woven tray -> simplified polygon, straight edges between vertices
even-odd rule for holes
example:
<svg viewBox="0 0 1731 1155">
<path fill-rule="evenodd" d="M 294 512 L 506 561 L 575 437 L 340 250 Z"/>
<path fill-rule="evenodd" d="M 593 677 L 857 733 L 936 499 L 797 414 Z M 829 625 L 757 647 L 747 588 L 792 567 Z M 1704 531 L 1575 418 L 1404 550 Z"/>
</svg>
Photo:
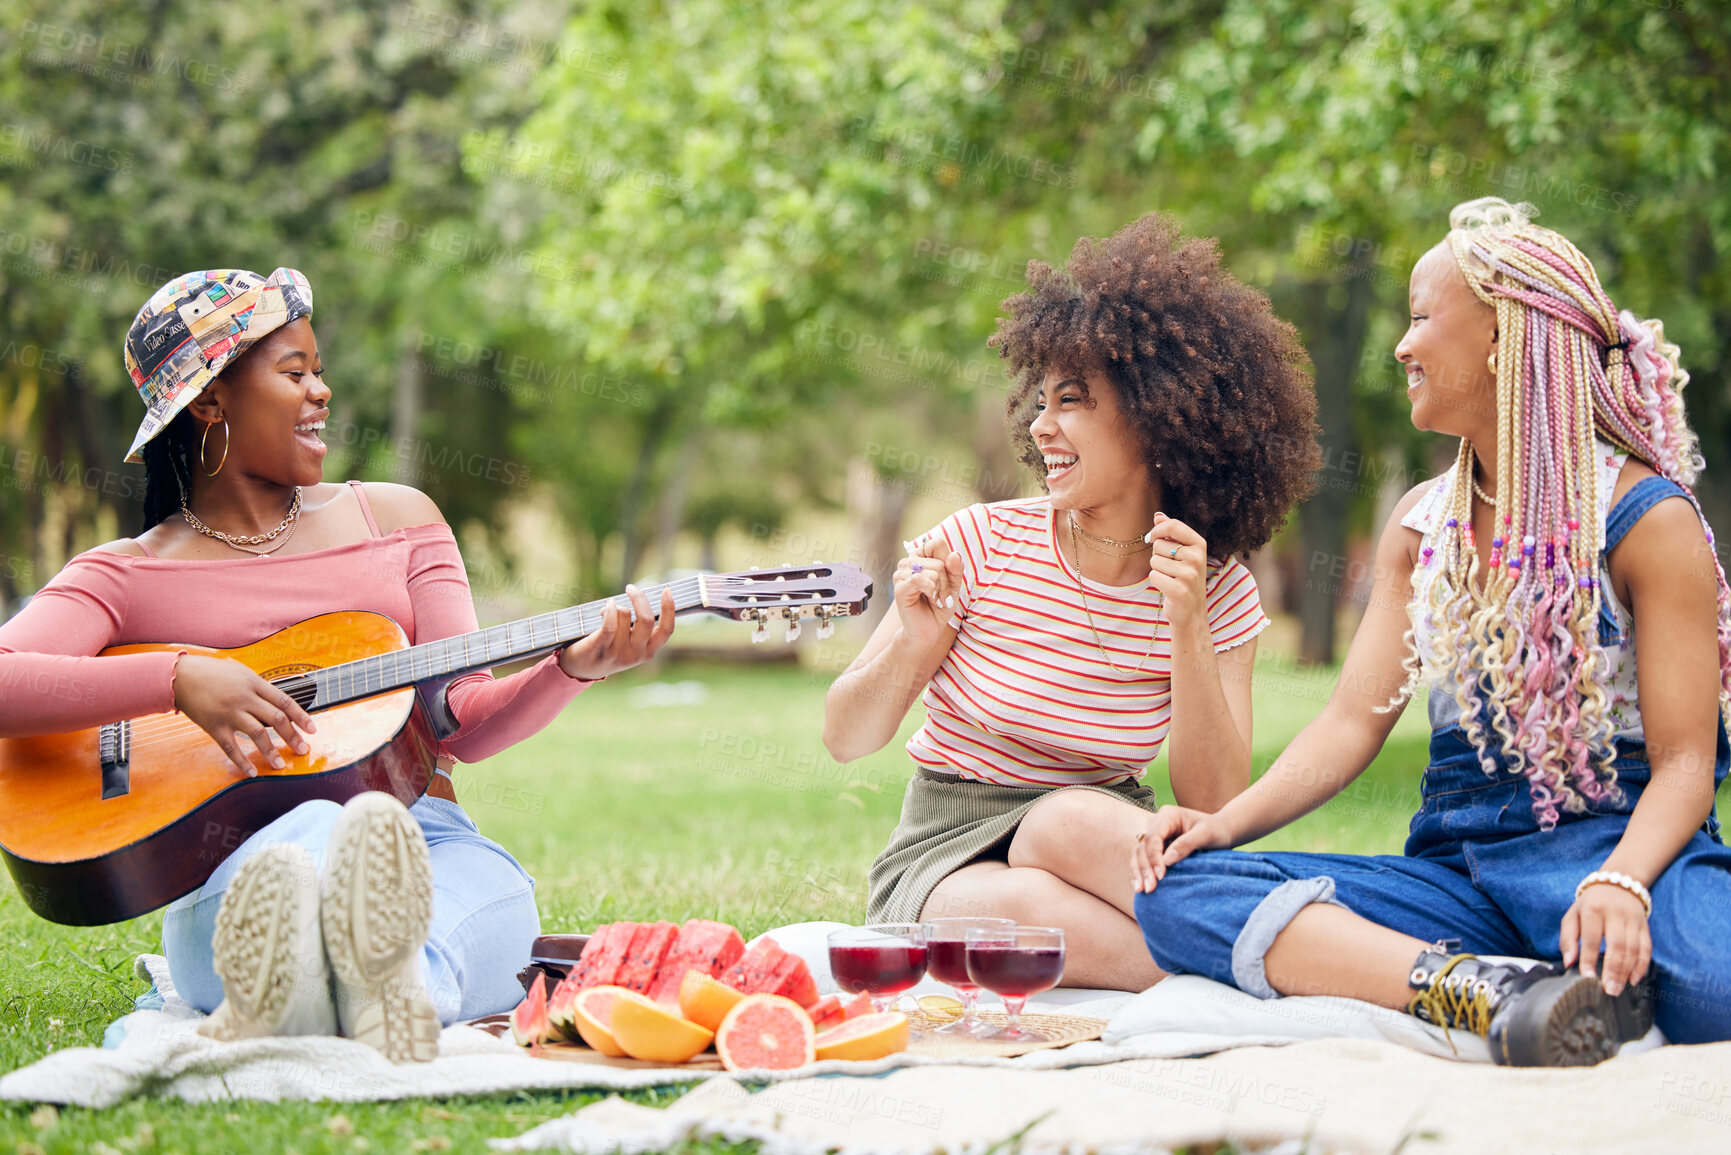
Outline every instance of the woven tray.
<svg viewBox="0 0 1731 1155">
<path fill-rule="evenodd" d="M 935 1058 L 1010 1057 L 1099 1038 L 1107 1024 L 1103 1019 L 1046 1014 L 1023 1014 L 1021 1027 L 1038 1038 L 1019 1042 L 954 1038 L 926 1033 L 955 1019 L 922 1012 L 907 1016 L 915 1033 L 909 1049 L 912 1054 Z M 721 1061 L 710 1051 L 676 1067 L 627 1058 L 609 1058 L 581 1045 L 560 1042 L 543 1044 L 540 1058 L 628 1069 L 723 1070 Z M 469 1024 L 497 1035 L 509 1035 L 505 1015 L 479 1020 Z M 981 1019 L 997 1027 L 1008 1021 L 1002 1012 L 982 1012 Z"/>
<path fill-rule="evenodd" d="M 919 1033 L 914 1036 L 910 1049 L 913 1054 L 935 1057 L 1012 1057 L 1040 1050 L 1057 1048 L 1101 1037 L 1107 1021 L 1096 1018 L 1035 1013 L 1021 1015 L 1021 1029 L 1038 1038 L 1022 1041 L 983 1040 Z M 934 1016 L 926 1012 L 909 1015 L 910 1026 L 917 1032 L 926 1032 L 954 1021 L 954 1016 Z M 980 1018 L 989 1025 L 1001 1027 L 1007 1023 L 1007 1016 L 1001 1012 L 981 1012 Z"/>
</svg>

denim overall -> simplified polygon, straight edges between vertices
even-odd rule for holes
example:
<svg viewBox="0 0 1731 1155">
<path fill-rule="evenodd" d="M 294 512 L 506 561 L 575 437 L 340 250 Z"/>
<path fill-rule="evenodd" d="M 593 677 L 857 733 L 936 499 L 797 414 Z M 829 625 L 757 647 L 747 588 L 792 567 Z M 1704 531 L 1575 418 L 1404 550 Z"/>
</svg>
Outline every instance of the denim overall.
<svg viewBox="0 0 1731 1155">
<path fill-rule="evenodd" d="M 1136 895 L 1135 911 L 1154 961 L 1166 971 L 1204 975 L 1263 998 L 1278 997 L 1265 975 L 1264 958 L 1274 939 L 1307 904 L 1320 901 L 1342 906 L 1373 922 L 1429 942 L 1458 938 L 1461 952 L 1560 960 L 1560 927 L 1581 877 L 1601 867 L 1620 840 L 1650 775 L 1644 746 L 1619 741 L 1615 763 L 1621 796 L 1560 817 L 1552 831 L 1539 830 L 1525 776 L 1487 776 L 1461 726 L 1433 731 L 1420 808 L 1412 820 L 1404 855 L 1361 856 L 1288 852 L 1204 851 L 1173 865 L 1154 892 Z M 1653 968 L 1658 980 L 1658 1025 L 1672 1043 L 1731 1041 L 1731 851 L 1721 844 L 1716 814 L 1711 814 L 1652 887 Z M 1682 493 L 1673 482 L 1650 477 L 1632 487 L 1607 518 L 1607 554 L 1657 501 Z M 1725 780 L 1731 757 L 1721 717 L 1713 776 L 1714 787 Z M 1618 626 L 1608 616 L 1600 621 L 1601 634 Z"/>
</svg>

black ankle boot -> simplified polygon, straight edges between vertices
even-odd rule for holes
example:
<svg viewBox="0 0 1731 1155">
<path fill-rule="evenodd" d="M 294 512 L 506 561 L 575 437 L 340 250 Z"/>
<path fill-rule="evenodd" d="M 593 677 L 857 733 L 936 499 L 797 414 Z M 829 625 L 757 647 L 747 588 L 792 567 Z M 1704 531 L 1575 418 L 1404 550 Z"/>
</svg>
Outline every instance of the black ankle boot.
<svg viewBox="0 0 1731 1155">
<path fill-rule="evenodd" d="M 1582 976 L 1577 968 L 1527 960 L 1493 963 L 1468 954 L 1451 955 L 1433 947 L 1420 953 L 1408 982 L 1415 992 L 1406 1009 L 1417 1018 L 1445 1029 L 1469 1030 L 1486 1038 L 1496 1064 L 1515 1066 L 1588 1066 L 1612 1057 L 1623 1043 L 1643 1037 L 1653 1025 L 1655 998 L 1651 975 L 1614 997 L 1604 994 L 1601 978 Z"/>
</svg>

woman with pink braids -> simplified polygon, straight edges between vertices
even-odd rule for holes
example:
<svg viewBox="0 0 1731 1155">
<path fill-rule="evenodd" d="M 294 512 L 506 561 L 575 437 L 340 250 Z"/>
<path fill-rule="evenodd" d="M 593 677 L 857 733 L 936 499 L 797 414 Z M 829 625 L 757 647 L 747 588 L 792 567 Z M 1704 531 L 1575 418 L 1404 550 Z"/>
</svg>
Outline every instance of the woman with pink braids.
<svg viewBox="0 0 1731 1155">
<path fill-rule="evenodd" d="M 1691 485 L 1702 465 L 1679 396 L 1688 379 L 1660 325 L 1615 308 L 1587 259 L 1565 237 L 1531 223 L 1532 208 L 1487 197 L 1455 208 L 1449 234 L 1413 268 L 1410 327 L 1398 346 L 1416 427 L 1461 438 L 1455 466 L 1404 496 L 1377 546 L 1376 587 L 1331 701 L 1257 783 L 1213 815 L 1169 805 L 1131 860 L 1137 914 L 1156 964 L 1170 971 L 1204 974 L 1261 997 L 1331 993 L 1407 1010 L 1428 1024 L 1485 1035 L 1494 1061 L 1510 1065 L 1595 1064 L 1656 1024 L 1673 1043 L 1731 1040 L 1731 853 L 1721 844 L 1713 797 L 1731 762 L 1721 706 L 1731 693 L 1731 594 Z M 1231 851 L 1322 805 L 1371 763 L 1410 696 L 1427 692 L 1432 746 L 1403 857 Z"/>
</svg>

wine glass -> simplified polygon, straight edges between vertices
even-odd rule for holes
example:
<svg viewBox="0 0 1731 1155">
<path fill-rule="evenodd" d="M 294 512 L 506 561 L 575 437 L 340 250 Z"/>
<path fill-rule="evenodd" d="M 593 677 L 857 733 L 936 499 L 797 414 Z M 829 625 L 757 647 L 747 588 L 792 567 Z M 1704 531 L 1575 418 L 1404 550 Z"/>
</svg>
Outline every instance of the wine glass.
<svg viewBox="0 0 1731 1155">
<path fill-rule="evenodd" d="M 966 960 L 966 931 L 973 929 L 1001 929 L 1016 926 L 1013 919 L 987 917 L 951 917 L 928 920 L 923 924 L 928 951 L 928 970 L 932 977 L 955 988 L 963 1004 L 963 1016 L 956 1021 L 934 1029 L 931 1034 L 953 1036 L 972 1037 L 987 1029 L 977 1010 L 979 987 L 969 978 Z"/>
<path fill-rule="evenodd" d="M 927 966 L 927 949 L 922 926 L 918 923 L 884 923 L 834 931 L 827 937 L 832 975 L 840 989 L 851 994 L 865 992 L 871 994 L 875 1011 L 882 1012 L 892 1009 L 896 996 L 914 986 L 924 977 Z"/>
<path fill-rule="evenodd" d="M 1020 1042 L 1040 1040 L 1039 1035 L 1021 1029 L 1020 1016 L 1027 997 L 1055 987 L 1063 975 L 1065 955 L 1064 931 L 1056 928 L 1018 926 L 1009 928 L 979 928 L 965 931 L 967 969 L 971 980 L 979 986 L 1003 998 L 1009 1022 L 1005 1028 L 979 1037 L 998 1041 Z"/>
</svg>

